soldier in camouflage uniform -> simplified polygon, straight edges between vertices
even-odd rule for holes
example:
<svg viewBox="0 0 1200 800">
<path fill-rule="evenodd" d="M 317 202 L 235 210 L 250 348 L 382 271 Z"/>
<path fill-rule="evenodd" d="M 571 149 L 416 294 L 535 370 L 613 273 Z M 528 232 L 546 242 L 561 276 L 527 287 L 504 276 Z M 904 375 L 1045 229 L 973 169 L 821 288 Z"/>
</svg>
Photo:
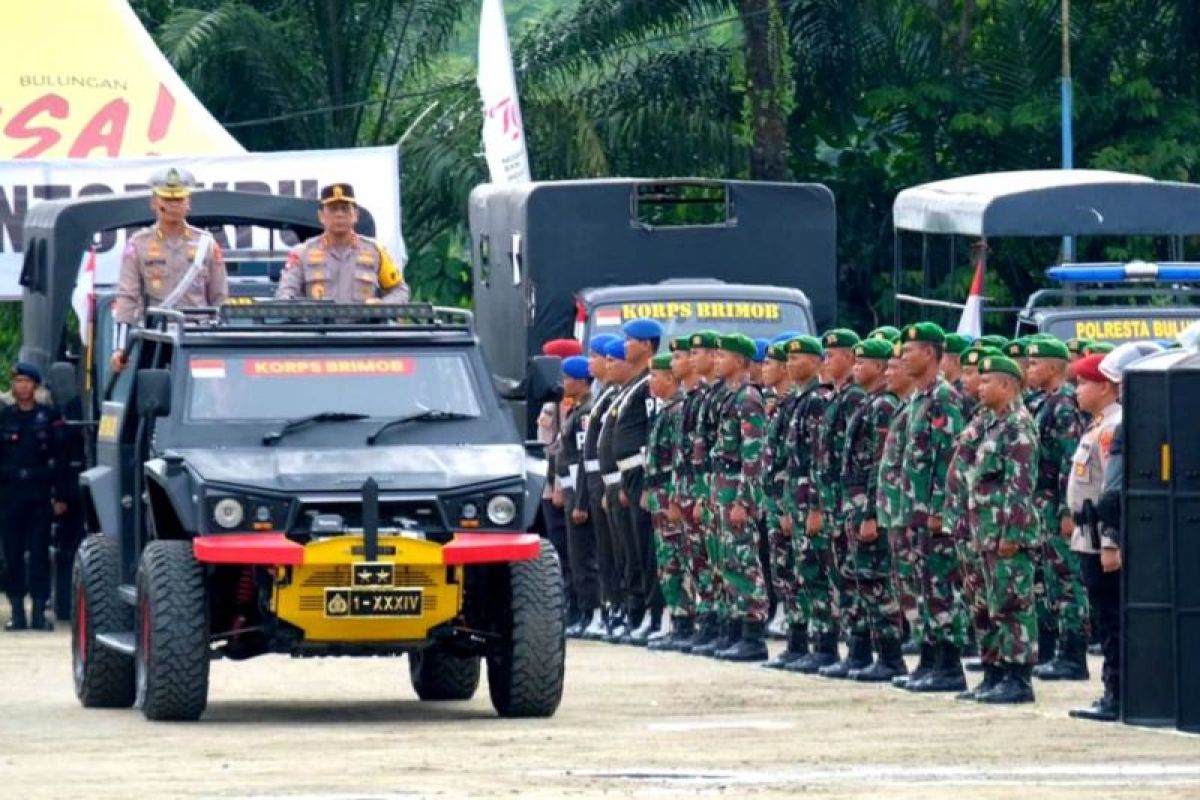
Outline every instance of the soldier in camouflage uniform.
<svg viewBox="0 0 1200 800">
<path fill-rule="evenodd" d="M 902 615 L 892 580 L 891 558 L 886 527 L 879 527 L 876 503 L 880 462 L 889 426 L 900 405 L 900 399 L 886 387 L 886 369 L 894 348 L 887 340 L 869 339 L 856 346 L 855 382 L 868 394 L 868 399 L 851 418 L 847 428 L 844 454 L 842 502 L 849 556 L 843 559 L 842 585 L 853 612 L 850 616 L 850 651 L 847 664 L 868 662 L 867 666 L 850 668 L 846 676 L 858 681 L 883 682 L 908 672 L 901 651 Z M 869 664 L 872 646 L 879 657 Z M 821 672 L 828 677 L 832 667 Z"/>
<path fill-rule="evenodd" d="M 645 473 L 646 486 L 641 502 L 652 518 L 658 571 L 657 579 L 671 623 L 670 634 L 651 637 L 647 647 L 653 649 L 673 649 L 672 645 L 690 638 L 693 632 L 694 605 L 685 558 L 682 520 L 671 520 L 669 510 L 674 454 L 679 449 L 683 401 L 679 380 L 674 373 L 672 354 L 658 354 L 651 360 L 650 392 L 661 408 L 652 423 L 647 446 Z"/>
<path fill-rule="evenodd" d="M 945 347 L 941 364 L 942 375 L 956 390 L 962 399 L 964 419 L 969 420 L 974 413 L 976 400 L 965 392 L 963 383 L 964 367 L 962 356 L 971 344 L 967 337 L 956 333 L 947 333 Z"/>
<path fill-rule="evenodd" d="M 979 446 L 986 414 L 978 402 L 981 379 L 978 366 L 984 357 L 1002 355 L 999 350 L 975 345 L 963 354 L 963 386 L 977 409 L 958 438 L 947 471 L 943 526 L 951 533 L 957 550 L 962 576 L 963 604 L 976 641 L 986 641 L 991 634 L 992 625 L 989 611 L 983 558 L 971 533 L 968 516 L 969 500 L 967 480 Z M 990 690 L 1002 678 L 992 654 L 983 652 L 981 656 L 980 668 L 985 672 L 984 680 L 976 690 L 969 690 L 959 694 L 958 699 L 973 700 L 977 691 Z"/>
<path fill-rule="evenodd" d="M 744 334 L 721 335 L 715 370 L 725 386 L 717 416 L 717 435 L 711 457 L 712 465 L 710 507 L 718 525 L 720 539 L 721 569 L 730 616 L 740 633 L 737 641 L 713 654 L 718 658 L 731 661 L 765 661 L 768 655 L 765 640 L 765 631 L 768 608 L 766 586 L 759 557 L 756 521 L 763 506 L 762 463 L 766 418 L 761 392 L 750 382 L 749 369 L 755 354 L 755 342 Z"/>
<path fill-rule="evenodd" d="M 690 575 L 696 596 L 697 632 L 682 651 L 710 655 L 721 635 L 718 607 L 719 580 L 709 550 L 712 543 L 705 524 L 707 517 L 701 500 L 708 496 L 709 480 L 706 416 L 714 395 L 720 393 L 722 384 L 714 375 L 714 357 L 719 345 L 719 336 L 715 331 L 701 330 L 690 335 L 689 359 L 697 381 L 691 392 L 686 395 L 682 412 L 682 443 L 676 454 L 674 469 L 676 479 L 673 489 L 673 510 L 677 508 L 683 520 Z"/>
<path fill-rule="evenodd" d="M 980 363 L 982 405 L 979 444 L 973 464 L 967 474 L 968 516 L 971 534 L 983 559 L 991 627 L 988 636 L 981 641 L 981 652 L 988 654 L 986 662 L 995 664 L 1001 678 L 990 690 L 976 690 L 974 700 L 986 703 L 1020 703 L 1033 701 L 1032 674 L 1036 628 L 1033 585 L 1034 564 L 1029 552 L 1039 547 L 1039 523 L 1033 500 L 1038 468 L 1038 440 L 1032 417 L 1019 403 L 1023 372 L 1017 363 L 1003 356 L 986 356 Z"/>
<path fill-rule="evenodd" d="M 782 499 L 786 487 L 787 469 L 786 443 L 788 422 L 798 396 L 787 368 L 787 352 L 783 342 L 769 345 L 767 359 L 764 365 L 764 398 L 767 414 L 767 428 L 764 452 L 764 522 L 768 545 L 764 565 L 769 565 L 771 593 L 775 601 L 775 610 L 767 632 L 772 635 L 786 635 L 786 610 L 792 601 L 791 596 L 795 582 L 791 536 L 781 529 L 780 517 L 783 512 Z M 781 666 L 771 661 L 772 666 Z"/>
<path fill-rule="evenodd" d="M 809 623 L 812 608 L 807 589 L 820 575 L 817 549 L 811 547 L 801 526 L 811 505 L 811 458 L 812 446 L 829 394 L 829 388 L 820 384 L 819 373 L 824 351 L 820 341 L 810 336 L 797 335 L 780 345 L 785 353 L 787 371 L 793 386 L 791 402 L 780 409 L 774 436 L 782 437 L 781 441 L 772 440 L 771 468 L 783 474 L 778 500 L 780 541 L 786 541 L 792 552 L 786 561 L 791 565 L 791 581 L 784 591 L 784 617 L 787 628 L 787 646 L 777 658 L 767 663 L 768 667 L 794 670 L 802 661 L 811 660 L 809 649 Z"/>
<path fill-rule="evenodd" d="M 810 511 L 806 526 L 810 535 L 818 538 L 830 554 L 823 564 L 827 574 L 819 585 L 824 594 L 814 606 L 814 615 L 823 607 L 828 607 L 834 615 L 834 630 L 848 627 L 855 611 L 842 587 L 841 579 L 849 553 L 843 510 L 843 460 L 847 427 L 852 416 L 867 401 L 866 392 L 851 379 L 856 356 L 853 348 L 861 342 L 856 333 L 847 329 L 835 329 L 826 332 L 822 338 L 826 352 L 823 375 L 835 388 L 826 409 L 816 442 L 813 461 L 813 481 L 817 492 L 818 510 Z M 862 643 L 856 642 L 846 660 L 825 665 L 818 672 L 834 677 L 844 677 L 850 669 L 864 668 L 870 664 L 870 645 L 867 639 L 864 653 Z M 836 657 L 836 642 L 833 653 Z"/>
<path fill-rule="evenodd" d="M 917 629 L 918 602 L 919 588 L 914 579 L 913 566 L 915 558 L 906 531 L 905 498 L 902 489 L 902 461 L 907 429 L 907 407 L 915 384 L 901 361 L 901 345 L 894 341 L 886 373 L 887 389 L 899 399 L 899 405 L 888 427 L 879 464 L 876 493 L 876 508 L 877 526 L 887 533 L 892 567 L 892 582 L 902 613 L 902 620 L 908 637 Z M 893 679 L 894 683 L 907 681 L 907 676 L 901 675 Z"/>
<path fill-rule="evenodd" d="M 1090 610 L 1077 556 L 1070 550 L 1070 536 L 1074 527 L 1066 500 L 1066 488 L 1072 465 L 1072 458 L 1084 429 L 1084 420 L 1076 399 L 1074 387 L 1065 380 L 1070 354 L 1066 345 L 1051 337 L 1033 337 L 1027 348 L 1027 375 L 1030 385 L 1042 391 L 1045 398 L 1035 419 L 1040 451 L 1037 486 L 1034 501 L 1041 524 L 1041 569 L 1044 592 L 1038 604 L 1039 666 L 1033 671 L 1036 677 L 1047 680 L 1086 680 L 1089 676 L 1087 661 L 1088 625 Z M 1056 633 L 1057 652 L 1050 661 L 1050 636 L 1043 642 L 1042 631 Z M 1044 643 L 1047 647 L 1046 654 L 1039 651 Z"/>
<path fill-rule="evenodd" d="M 959 395 L 940 375 L 939 369 L 945 335 L 937 324 L 923 322 L 907 326 L 902 334 L 902 363 L 918 385 L 908 408 L 907 439 L 902 460 L 902 484 L 905 495 L 906 528 L 916 556 L 914 572 L 921 589 L 919 603 L 922 642 L 933 649 L 934 665 L 925 675 L 915 675 L 903 685 L 910 691 L 962 691 L 967 687 L 960 656 L 966 640 L 966 615 L 961 603 L 961 579 L 958 557 L 950 532 L 942 526 L 946 472 L 957 436 L 964 426 Z"/>
<path fill-rule="evenodd" d="M 793 606 L 789 609 L 789 651 L 802 655 L 785 666 L 788 671 L 812 674 L 836 661 L 837 630 L 829 597 L 832 591 L 827 585 L 833 561 L 830 543 L 818 524 L 812 533 L 807 526 L 810 513 L 818 508 L 817 490 L 813 478 L 815 453 L 826 409 L 833 395 L 833 387 L 822 382 L 821 373 L 825 351 L 820 339 L 802 335 L 788 342 L 788 368 L 799 393 L 789 425 L 787 438 L 788 476 L 781 527 L 791 535 L 796 575 Z M 804 632 L 805 628 L 812 639 L 813 649 L 808 653 L 808 642 Z"/>
</svg>

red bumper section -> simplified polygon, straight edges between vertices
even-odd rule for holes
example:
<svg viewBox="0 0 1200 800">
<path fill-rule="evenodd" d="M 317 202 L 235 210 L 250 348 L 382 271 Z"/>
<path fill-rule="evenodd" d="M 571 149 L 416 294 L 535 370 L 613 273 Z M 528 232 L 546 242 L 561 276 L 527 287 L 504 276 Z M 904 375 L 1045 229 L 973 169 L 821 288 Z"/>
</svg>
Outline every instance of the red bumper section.
<svg viewBox="0 0 1200 800">
<path fill-rule="evenodd" d="M 295 565 L 304 564 L 304 546 L 287 539 L 283 533 L 259 533 L 200 536 L 192 540 L 195 558 L 202 563 L 221 564 Z M 442 549 L 443 563 L 449 566 L 507 562 L 529 560 L 538 557 L 540 550 L 539 535 L 527 533 L 474 533 L 458 532 Z"/>
</svg>

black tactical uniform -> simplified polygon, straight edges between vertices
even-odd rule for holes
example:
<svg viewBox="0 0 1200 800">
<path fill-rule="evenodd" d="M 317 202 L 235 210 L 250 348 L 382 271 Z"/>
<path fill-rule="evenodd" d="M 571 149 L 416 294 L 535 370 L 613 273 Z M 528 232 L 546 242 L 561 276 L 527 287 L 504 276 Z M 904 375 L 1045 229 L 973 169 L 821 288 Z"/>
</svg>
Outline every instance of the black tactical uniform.
<svg viewBox="0 0 1200 800">
<path fill-rule="evenodd" d="M 623 601 L 621 581 L 616 568 L 616 555 L 613 551 L 612 536 L 606 512 L 601 505 L 605 492 L 599 457 L 599 442 L 603 419 L 619 390 L 617 386 L 606 386 L 595 399 L 586 418 L 585 435 L 582 453 L 583 469 L 579 477 L 574 507 L 588 512 L 596 541 L 599 577 L 605 603 L 614 608 Z"/>
<path fill-rule="evenodd" d="M 627 607 L 626 554 L 624 548 L 623 528 L 621 524 L 622 510 L 620 502 L 620 472 L 616 461 L 615 446 L 616 416 L 621 399 L 628 385 L 617 386 L 609 404 L 599 420 L 600 431 L 597 446 L 598 463 L 603 484 L 602 493 L 607 509 L 601 512 L 607 519 L 608 547 L 614 579 L 614 591 L 610 596 L 610 603 L 614 609 L 620 611 L 623 620 L 628 621 L 623 611 Z M 618 637 L 626 634 L 629 630 L 617 630 L 613 628 Z"/>
<path fill-rule="evenodd" d="M 620 479 L 615 519 L 619 526 L 625 559 L 626 604 L 631 626 L 640 624 L 642 615 L 649 606 L 661 610 L 663 603 L 657 588 L 657 567 L 650 514 L 641 508 L 639 501 L 645 485 L 645 450 L 656 403 L 649 393 L 649 370 L 633 378 L 617 403 L 613 435 L 613 448 Z M 622 506 L 619 499 L 619 493 L 623 491 L 629 505 Z"/>
<path fill-rule="evenodd" d="M 584 623 L 591 612 L 600 607 L 600 590 L 596 535 L 593 527 L 589 508 L 578 503 L 587 479 L 582 456 L 586 435 L 586 423 L 593 405 L 593 398 L 589 393 L 568 413 L 560 431 L 558 453 L 555 461 L 557 477 L 562 488 L 567 531 L 567 546 L 573 589 L 580 611 L 585 612 Z M 589 519 L 582 523 L 576 523 L 570 518 L 573 510 L 588 511 Z"/>
<path fill-rule="evenodd" d="M 49 546 L 53 498 L 67 498 L 67 457 L 64 440 L 65 424 L 57 409 L 36 402 L 29 410 L 22 410 L 16 403 L 0 410 L 0 508 L 0 536 L 3 540 L 6 562 L 6 592 L 13 607 L 13 617 L 10 628 L 25 627 L 24 600 L 26 593 L 33 597 L 33 619 L 35 628 L 44 628 L 44 607 L 50 595 Z M 26 580 L 25 552 L 29 553 L 28 576 Z"/>
</svg>

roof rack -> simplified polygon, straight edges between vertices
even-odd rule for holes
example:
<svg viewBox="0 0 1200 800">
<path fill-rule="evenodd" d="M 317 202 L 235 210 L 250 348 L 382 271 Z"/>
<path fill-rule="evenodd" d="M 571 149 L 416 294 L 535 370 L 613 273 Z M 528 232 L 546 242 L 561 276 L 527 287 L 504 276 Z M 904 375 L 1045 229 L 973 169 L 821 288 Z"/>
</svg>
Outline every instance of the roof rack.
<svg viewBox="0 0 1200 800">
<path fill-rule="evenodd" d="M 468 310 L 419 303 L 409 304 L 344 304 L 322 301 L 265 299 L 246 296 L 233 298 L 221 307 L 171 308 L 152 307 L 145 312 L 147 329 L 165 331 L 172 325 L 194 332 L 252 328 L 258 330 L 317 330 L 321 331 L 378 330 L 380 325 L 390 325 L 405 331 L 472 332 L 474 315 Z"/>
</svg>

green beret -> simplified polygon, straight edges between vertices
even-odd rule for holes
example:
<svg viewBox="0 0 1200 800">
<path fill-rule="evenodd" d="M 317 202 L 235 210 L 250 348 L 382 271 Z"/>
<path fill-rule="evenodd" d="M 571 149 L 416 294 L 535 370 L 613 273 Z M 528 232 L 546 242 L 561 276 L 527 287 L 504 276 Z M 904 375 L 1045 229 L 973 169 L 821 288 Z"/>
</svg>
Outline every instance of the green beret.
<svg viewBox="0 0 1200 800">
<path fill-rule="evenodd" d="M 753 339 L 743 334 L 737 333 L 722 335 L 719 338 L 719 349 L 739 355 L 743 356 L 748 359 L 753 359 L 757 352 L 757 346 Z"/>
<path fill-rule="evenodd" d="M 1067 361 L 1070 357 L 1070 352 L 1065 344 L 1056 339 L 1036 337 L 1031 339 L 1026 348 L 1026 355 L 1031 357 L 1061 359 Z"/>
<path fill-rule="evenodd" d="M 806 354 L 820 356 L 824 356 L 824 348 L 820 340 L 812 336 L 804 335 L 790 340 L 787 344 L 787 352 L 790 354 Z"/>
<path fill-rule="evenodd" d="M 674 352 L 681 351 L 686 352 L 691 349 L 691 337 L 685 335 L 677 336 L 671 339 L 669 345 L 670 352 Z"/>
<path fill-rule="evenodd" d="M 1115 345 L 1110 342 L 1102 342 L 1092 341 L 1087 344 L 1082 352 L 1086 355 L 1101 354 L 1106 354 L 1110 353 L 1115 349 Z"/>
<path fill-rule="evenodd" d="M 768 348 L 767 357 L 778 362 L 787 362 L 787 352 L 786 343 L 781 342 L 779 343 L 773 344 Z"/>
<path fill-rule="evenodd" d="M 1003 353 L 1010 358 L 1022 358 L 1026 356 L 1027 339 L 1022 337 L 1011 341 L 1003 348 Z"/>
<path fill-rule="evenodd" d="M 893 346 L 891 342 L 885 339 L 869 339 L 863 341 L 855 347 L 855 355 L 860 358 L 879 360 L 887 360 L 891 358 L 893 353 Z"/>
<path fill-rule="evenodd" d="M 852 330 L 844 328 L 836 328 L 825 332 L 822 337 L 822 342 L 825 348 L 853 348 L 861 341 L 859 336 Z"/>
<path fill-rule="evenodd" d="M 976 343 L 1002 351 L 1009 343 L 1008 339 L 999 335 L 986 335 L 979 338 Z"/>
<path fill-rule="evenodd" d="M 689 349 L 718 349 L 720 345 L 720 334 L 712 330 L 702 330 L 691 333 L 690 337 L 690 345 Z"/>
<path fill-rule="evenodd" d="M 950 333 L 945 335 L 945 352 L 956 355 L 960 355 L 970 346 L 971 342 L 967 337 L 957 333 Z"/>
<path fill-rule="evenodd" d="M 670 353 L 659 353 L 652 358 L 650 364 L 650 368 L 654 370 L 671 371 L 673 358 Z"/>
<path fill-rule="evenodd" d="M 1092 340 L 1081 337 L 1074 337 L 1067 340 L 1065 344 L 1070 355 L 1083 355 L 1086 348 L 1093 343 Z"/>
<path fill-rule="evenodd" d="M 999 356 L 1003 355 L 1001 350 L 994 348 L 976 344 L 964 352 L 962 356 L 962 363 L 966 366 L 978 366 L 980 361 L 989 356 Z"/>
<path fill-rule="evenodd" d="M 929 322 L 917 322 L 907 326 L 902 333 L 902 342 L 922 342 L 940 345 L 945 345 L 946 335 L 943 329 L 935 323 Z"/>
<path fill-rule="evenodd" d="M 868 335 L 867 339 L 881 339 L 895 342 L 900 336 L 900 330 L 893 326 L 886 325 L 875 328 Z"/>
<path fill-rule="evenodd" d="M 1012 359 L 1002 355 L 987 355 L 980 361 L 979 368 L 981 374 L 991 374 L 996 373 L 1009 375 L 1021 381 L 1023 376 L 1019 365 Z"/>
</svg>

